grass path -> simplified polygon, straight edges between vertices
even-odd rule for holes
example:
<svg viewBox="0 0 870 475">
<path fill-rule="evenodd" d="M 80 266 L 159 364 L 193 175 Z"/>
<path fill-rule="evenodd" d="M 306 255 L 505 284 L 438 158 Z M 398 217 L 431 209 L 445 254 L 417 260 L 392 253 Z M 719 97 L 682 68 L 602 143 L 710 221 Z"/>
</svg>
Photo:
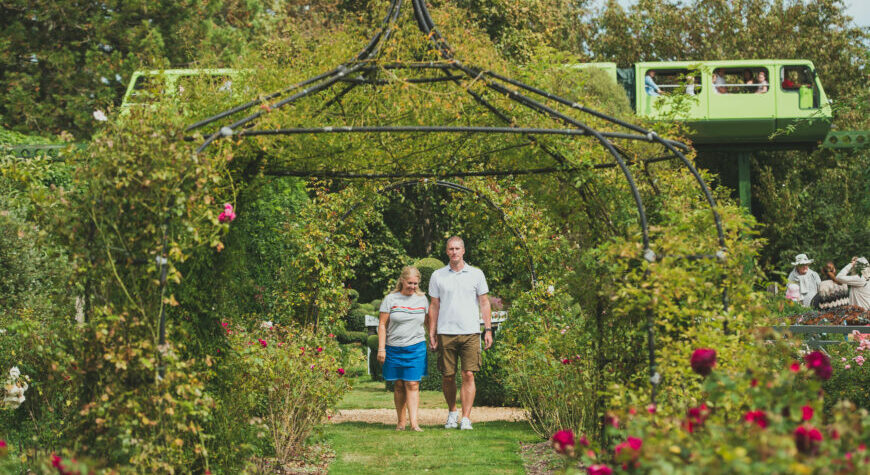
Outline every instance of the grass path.
<svg viewBox="0 0 870 475">
<path fill-rule="evenodd" d="M 336 457 L 329 466 L 329 474 L 374 474 L 420 472 L 461 474 L 468 473 L 524 474 L 523 463 L 520 453 L 520 444 L 540 441 L 526 422 L 491 421 L 475 423 L 472 431 L 449 430 L 440 425 L 423 426 L 424 432 L 420 433 L 409 431 L 399 432 L 381 423 L 348 422 L 324 425 L 323 436 L 336 453 Z M 393 409 L 392 393 L 385 392 L 383 383 L 357 381 L 353 389 L 338 406 L 339 410 L 360 409 Z M 446 411 L 442 393 L 435 391 L 424 391 L 421 395 L 421 407 Z"/>
</svg>

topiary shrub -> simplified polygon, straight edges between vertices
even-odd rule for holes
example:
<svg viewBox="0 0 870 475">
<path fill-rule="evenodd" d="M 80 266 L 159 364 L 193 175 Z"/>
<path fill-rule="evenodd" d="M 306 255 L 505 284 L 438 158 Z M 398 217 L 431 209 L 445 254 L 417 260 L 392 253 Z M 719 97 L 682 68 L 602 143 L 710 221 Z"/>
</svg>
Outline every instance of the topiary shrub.
<svg viewBox="0 0 870 475">
<path fill-rule="evenodd" d="M 371 351 L 371 356 L 369 359 L 369 370 L 372 380 L 377 381 L 383 380 L 381 369 L 381 364 L 377 361 L 378 341 L 378 334 L 373 335 L 368 335 L 366 344 Z"/>
<path fill-rule="evenodd" d="M 366 332 L 365 319 L 365 315 L 372 313 L 366 309 L 358 306 L 357 308 L 351 309 L 345 318 L 345 329 L 350 332 Z"/>
<path fill-rule="evenodd" d="M 420 271 L 421 275 L 420 289 L 428 293 L 428 284 L 432 273 L 436 270 L 445 266 L 443 262 L 436 258 L 428 257 L 419 260 L 414 263 L 414 266 Z"/>
</svg>

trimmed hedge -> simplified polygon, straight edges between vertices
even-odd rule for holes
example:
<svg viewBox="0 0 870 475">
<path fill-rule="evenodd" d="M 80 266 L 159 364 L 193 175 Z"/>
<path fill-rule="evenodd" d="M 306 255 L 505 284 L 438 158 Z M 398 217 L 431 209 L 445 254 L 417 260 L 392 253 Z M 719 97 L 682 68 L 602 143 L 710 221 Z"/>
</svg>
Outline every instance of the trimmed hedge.
<svg viewBox="0 0 870 475">
<path fill-rule="evenodd" d="M 414 266 L 421 272 L 421 280 L 419 288 L 423 291 L 428 293 L 428 284 L 432 273 L 438 269 L 444 267 L 444 263 L 438 259 L 432 257 L 428 257 L 419 260 L 414 263 Z"/>
</svg>

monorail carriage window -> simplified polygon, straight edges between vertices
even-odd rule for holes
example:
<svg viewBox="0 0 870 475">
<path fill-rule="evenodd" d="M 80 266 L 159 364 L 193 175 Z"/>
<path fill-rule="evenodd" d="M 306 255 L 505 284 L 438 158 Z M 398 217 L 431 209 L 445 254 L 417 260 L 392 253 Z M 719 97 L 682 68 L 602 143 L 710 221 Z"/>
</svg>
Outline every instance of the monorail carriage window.
<svg viewBox="0 0 870 475">
<path fill-rule="evenodd" d="M 702 89 L 701 74 L 697 71 L 692 71 L 685 69 L 654 69 L 655 74 L 654 81 L 664 95 L 683 94 L 695 95 L 700 93 Z"/>
<path fill-rule="evenodd" d="M 723 94 L 765 94 L 770 90 L 769 81 L 770 76 L 767 68 L 761 67 L 741 67 L 739 68 L 718 68 L 714 70 L 713 77 L 714 90 L 718 93 Z"/>
<path fill-rule="evenodd" d="M 811 86 L 813 82 L 812 77 L 812 72 L 808 66 L 786 66 L 782 68 L 782 81 L 781 85 L 783 90 L 797 92 L 802 85 Z"/>
</svg>

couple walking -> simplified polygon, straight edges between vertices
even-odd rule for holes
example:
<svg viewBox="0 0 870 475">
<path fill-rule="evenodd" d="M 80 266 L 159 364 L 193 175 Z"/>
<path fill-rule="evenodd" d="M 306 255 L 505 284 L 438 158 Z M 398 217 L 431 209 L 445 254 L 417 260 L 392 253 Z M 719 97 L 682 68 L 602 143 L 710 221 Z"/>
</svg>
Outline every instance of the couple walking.
<svg viewBox="0 0 870 475">
<path fill-rule="evenodd" d="M 379 341 L 377 358 L 383 365 L 383 374 L 386 381 L 395 381 L 394 398 L 398 417 L 397 430 L 404 430 L 408 417 L 412 430 L 421 431 L 417 418 L 420 394 L 420 382 L 428 373 L 425 331 L 429 332 L 429 349 L 438 351 L 438 367 L 442 374 L 442 388 L 449 410 L 445 428 L 472 429 L 471 412 L 476 390 L 473 374 L 481 367 L 480 333 L 479 318 L 483 317 L 485 350 L 492 345 L 491 311 L 486 280 L 483 271 L 467 264 L 463 259 L 465 251 L 464 242 L 459 236 L 447 239 L 446 248 L 449 264 L 431 274 L 428 291 L 431 301 L 419 288 L 421 276 L 417 269 L 409 266 L 403 269 L 394 291 L 383 299 L 379 312 Z M 462 409 L 461 420 L 456 404 L 456 385 L 455 376 L 459 360 L 461 364 L 462 385 L 460 390 Z"/>
</svg>

